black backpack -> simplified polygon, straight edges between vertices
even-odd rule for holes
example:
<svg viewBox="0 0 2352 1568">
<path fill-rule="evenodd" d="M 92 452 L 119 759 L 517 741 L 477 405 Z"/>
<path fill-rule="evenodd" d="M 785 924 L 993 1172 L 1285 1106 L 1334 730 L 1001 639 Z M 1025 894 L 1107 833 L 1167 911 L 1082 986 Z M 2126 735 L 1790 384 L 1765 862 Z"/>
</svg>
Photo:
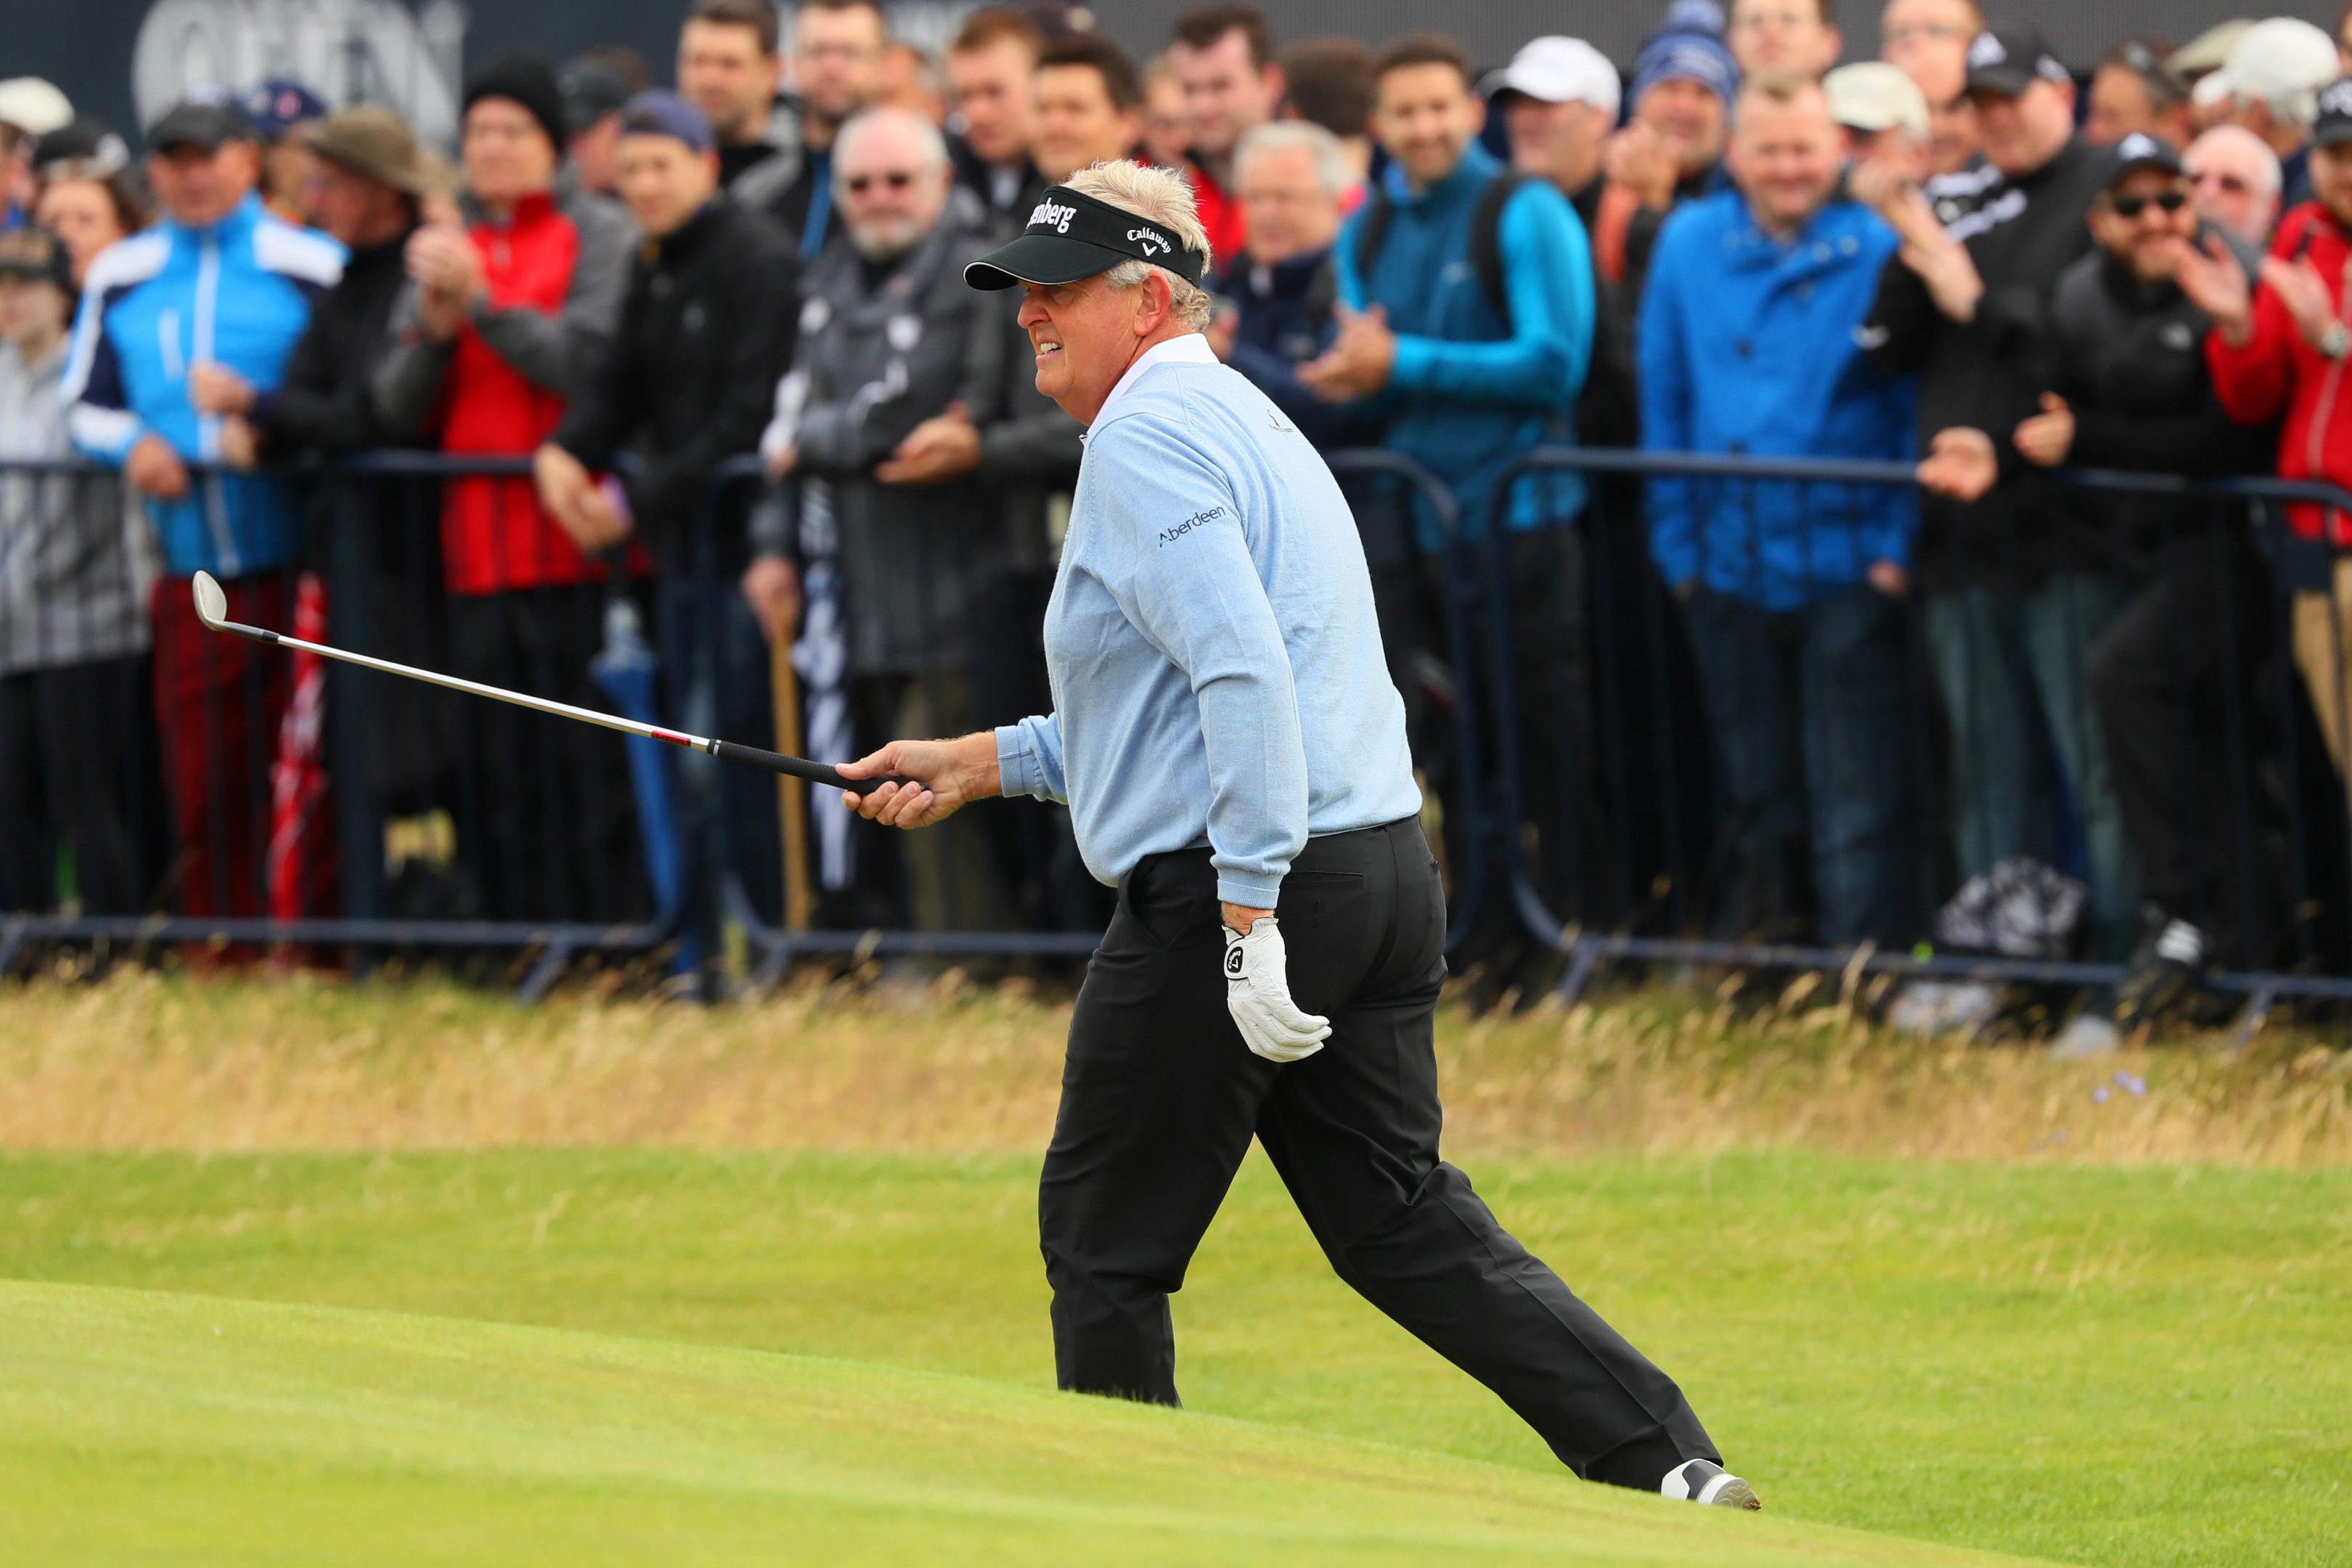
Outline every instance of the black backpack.
<svg viewBox="0 0 2352 1568">
<path fill-rule="evenodd" d="M 1503 212 L 1512 195 L 1532 176 L 1507 169 L 1495 176 L 1482 191 L 1473 213 L 1469 240 L 1469 255 L 1486 301 L 1509 331 L 1511 319 L 1505 272 L 1499 247 L 1499 228 Z M 1354 259 L 1358 279 L 1366 279 L 1383 245 L 1395 211 L 1385 190 L 1375 188 L 1368 202 L 1356 238 Z"/>
</svg>

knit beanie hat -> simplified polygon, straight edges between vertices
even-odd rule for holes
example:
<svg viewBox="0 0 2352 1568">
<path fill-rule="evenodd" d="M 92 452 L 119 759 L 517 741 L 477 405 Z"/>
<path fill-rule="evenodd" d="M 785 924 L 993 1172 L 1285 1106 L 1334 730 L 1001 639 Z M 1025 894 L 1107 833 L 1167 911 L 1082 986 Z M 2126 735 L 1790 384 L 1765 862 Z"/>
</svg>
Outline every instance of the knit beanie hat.
<svg viewBox="0 0 2352 1568">
<path fill-rule="evenodd" d="M 1636 58 L 1630 100 L 1636 104 L 1651 87 L 1664 80 L 1685 79 L 1695 81 L 1713 91 L 1728 110 L 1737 94 L 1741 73 L 1723 40 L 1706 32 L 1663 32 L 1648 40 Z"/>
<path fill-rule="evenodd" d="M 500 98 L 513 101 L 528 111 L 543 129 L 560 160 L 567 147 L 563 99 L 553 72 L 544 62 L 526 55 L 510 55 L 483 67 L 466 80 L 460 117 L 484 98 Z"/>
</svg>

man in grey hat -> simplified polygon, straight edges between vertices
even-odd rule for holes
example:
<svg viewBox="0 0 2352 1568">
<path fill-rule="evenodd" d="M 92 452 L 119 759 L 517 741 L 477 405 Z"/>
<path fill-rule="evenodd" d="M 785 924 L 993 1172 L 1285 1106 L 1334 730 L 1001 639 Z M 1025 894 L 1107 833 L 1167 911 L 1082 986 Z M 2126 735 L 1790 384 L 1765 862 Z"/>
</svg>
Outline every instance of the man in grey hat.
<svg viewBox="0 0 2352 1568">
<path fill-rule="evenodd" d="M 1433 1016 L 1444 973 L 1444 897 L 1421 826 L 1401 699 L 1387 675 L 1365 559 L 1345 497 L 1303 433 L 1202 339 L 1214 304 L 1200 285 L 1211 258 L 1191 190 L 1174 172 L 1125 162 L 1099 163 L 1045 191 L 1022 236 L 964 269 L 976 289 L 1022 288 L 1038 388 L 1087 427 L 1087 444 L 1045 631 L 1055 712 L 947 742 L 895 742 L 843 770 L 850 778 L 909 777 L 844 797 L 867 818 L 908 829 L 940 823 L 970 800 L 1016 793 L 1068 801 L 1087 866 L 1120 897 L 1075 1007 L 1060 1112 L 1041 1179 L 1040 1215 L 1059 1384 L 1071 1391 L 1177 1405 L 1170 1303 L 1250 1143 L 1260 1142 L 1341 1277 L 1391 1318 L 1499 1394 L 1582 1478 L 1705 1503 L 1757 1507 L 1753 1489 L 1727 1471 L 1679 1388 L 1504 1230 L 1463 1173 L 1441 1160 Z"/>
<path fill-rule="evenodd" d="M 419 143 L 400 117 L 381 106 L 362 106 L 343 110 L 326 120 L 310 142 L 316 164 L 304 195 L 324 229 L 349 252 L 340 281 L 316 301 L 309 326 L 288 359 L 281 385 L 266 395 L 222 365 L 199 364 L 190 371 L 191 396 L 200 409 L 223 417 L 222 449 L 227 460 L 248 465 L 264 457 L 304 449 L 349 450 L 404 444 L 376 412 L 367 374 L 404 280 L 404 250 L 428 198 L 447 195 L 452 180 L 445 164 Z"/>
</svg>

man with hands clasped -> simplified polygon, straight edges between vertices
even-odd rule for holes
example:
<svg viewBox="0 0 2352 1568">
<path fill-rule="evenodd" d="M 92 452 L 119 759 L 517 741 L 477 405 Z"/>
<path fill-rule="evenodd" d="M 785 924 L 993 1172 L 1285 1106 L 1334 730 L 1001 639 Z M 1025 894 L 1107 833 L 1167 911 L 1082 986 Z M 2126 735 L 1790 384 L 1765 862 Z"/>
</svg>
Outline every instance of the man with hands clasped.
<svg viewBox="0 0 2352 1568">
<path fill-rule="evenodd" d="M 898 741 L 841 770 L 852 778 L 911 777 L 844 798 L 869 819 L 916 828 L 1000 792 L 1067 800 L 1087 865 L 1120 896 L 1075 1007 L 1060 1110 L 1041 1180 L 1040 1221 L 1062 1388 L 1176 1405 L 1169 1303 L 1255 1134 L 1341 1277 L 1412 1332 L 1496 1391 L 1582 1477 L 1697 1500 L 1755 1507 L 1748 1485 L 1727 1473 L 1679 1389 L 1504 1231 L 1459 1171 L 1441 1161 L 1432 1023 L 1444 967 L 1444 898 L 1421 827 L 1400 699 L 1386 675 L 1367 569 L 1347 502 L 1307 437 L 1201 337 L 1213 306 L 1199 285 L 1210 258 L 1189 188 L 1172 171 L 1101 163 L 1045 191 L 1022 237 L 966 268 L 975 288 L 1022 288 L 1038 388 L 1089 428 L 1045 635 L 1055 712 L 950 742 Z"/>
</svg>

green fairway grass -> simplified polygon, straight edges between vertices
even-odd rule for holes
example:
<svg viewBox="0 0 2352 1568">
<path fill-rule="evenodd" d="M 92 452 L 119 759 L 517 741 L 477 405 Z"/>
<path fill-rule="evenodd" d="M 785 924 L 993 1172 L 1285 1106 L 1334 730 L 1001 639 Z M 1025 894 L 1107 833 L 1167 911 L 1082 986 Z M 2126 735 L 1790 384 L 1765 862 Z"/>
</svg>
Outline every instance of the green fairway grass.
<svg viewBox="0 0 2352 1568">
<path fill-rule="evenodd" d="M 1987 1563 L 2011 1560 L 1643 1498 L 1502 1467 L 1259 1425 L 869 1365 L 495 1324 L 74 1287 L 0 1284 L 0 1489 L 12 1563 L 219 1563 L 563 1564 L 652 1563 L 1277 1564 L 1585 1563 L 1721 1568 Z"/>
<path fill-rule="evenodd" d="M 285 1561 L 593 1561 L 490 1548 L 433 1520 L 480 1521 L 483 1541 L 605 1543 L 622 1559 L 668 1528 L 721 1559 L 806 1517 L 811 1541 L 888 1560 L 891 1542 L 970 1542 L 899 1560 L 1151 1560 L 1125 1534 L 1175 1561 L 1437 1561 L 1472 1551 L 1504 1561 L 1548 1538 L 1559 1561 L 1837 1561 L 1826 1538 L 1738 1534 L 1738 1519 L 1655 1535 L 1647 1504 L 1573 1484 L 1509 1412 L 1337 1284 L 1262 1160 L 1247 1166 L 1176 1302 L 1181 1379 L 1191 1412 L 1265 1425 L 1244 1428 L 1054 1398 L 1030 1159 L 521 1150 L 444 1154 L 0 1155 L 0 1277 L 437 1315 L 667 1342 L 624 1344 L 416 1320 L 257 1312 L 201 1300 L 9 1290 L 0 1315 L 0 1487 L 12 1525 L 37 1514 L 49 1562 L 274 1560 L 268 1531 L 331 1530 L 341 1557 L 284 1550 Z M 1504 1221 L 1675 1374 L 1772 1517 L 2090 1564 L 2346 1564 L 2352 1547 L 2352 1173 L 1934 1164 L 1791 1154 L 1472 1164 Z M 1265 1427 L 1311 1432 L 1330 1488 L 1286 1512 L 1246 1458 L 1307 1440 Z M 1100 1461 L 1056 1513 L 1016 1457 L 1067 1453 Z M 173 1549 L 245 1518 L 237 1495 L 256 1499 L 249 1549 L 207 1556 Z M 732 1352 L 810 1354 L 989 1380 L 986 1387 Z M 1188 1454 L 1202 1474 L 1164 1492 L 1139 1455 Z M 1348 1446 L 1367 1440 L 1502 1467 L 1482 1470 Z M 1429 1500 L 1400 1489 L 1399 1473 L 1439 1478 Z M 856 1430 L 811 1438 L 818 1408 Z M 1484 1521 L 1483 1488 L 1510 1506 Z"/>
</svg>

